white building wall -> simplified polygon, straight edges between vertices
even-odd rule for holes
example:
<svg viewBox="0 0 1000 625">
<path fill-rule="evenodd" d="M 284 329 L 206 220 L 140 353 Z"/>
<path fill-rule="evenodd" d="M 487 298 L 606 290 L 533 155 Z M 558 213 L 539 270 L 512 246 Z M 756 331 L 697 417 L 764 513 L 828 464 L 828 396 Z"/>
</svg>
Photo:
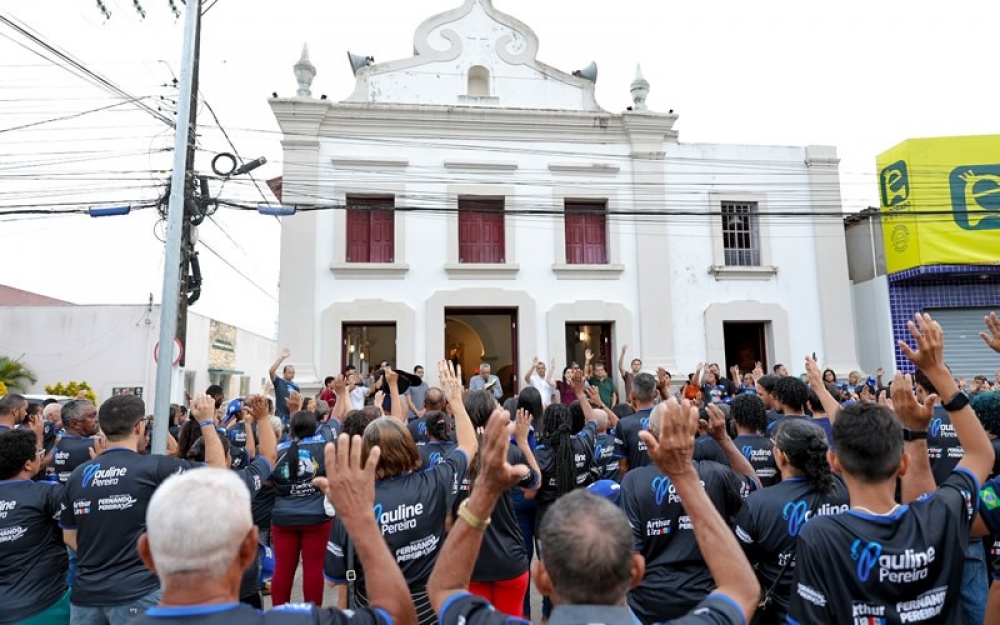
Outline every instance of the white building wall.
<svg viewBox="0 0 1000 625">
<path fill-rule="evenodd" d="M 891 312 L 888 291 L 888 278 L 883 275 L 867 281 L 853 284 L 851 290 L 853 298 L 854 315 L 856 320 L 859 362 L 862 370 L 872 376 L 878 367 L 884 367 L 887 381 L 895 372 L 895 344 L 892 329 Z"/>
<path fill-rule="evenodd" d="M 158 338 L 159 308 L 142 305 L 97 306 L 0 306 L 0 355 L 19 358 L 36 373 L 38 380 L 27 392 L 42 395 L 47 384 L 87 381 L 101 402 L 111 396 L 115 387 L 142 387 L 144 400 L 151 411 L 154 404 L 155 368 L 153 350 Z M 209 319 L 196 314 L 189 314 L 185 370 L 196 372 L 196 390 L 203 391 L 208 385 Z M 267 368 L 275 356 L 274 341 L 239 329 L 235 361 L 247 371 L 258 371 L 257 378 L 266 377 Z M 176 367 L 171 401 L 184 401 L 183 371 Z M 259 383 L 251 390 L 260 391 Z"/>
</svg>

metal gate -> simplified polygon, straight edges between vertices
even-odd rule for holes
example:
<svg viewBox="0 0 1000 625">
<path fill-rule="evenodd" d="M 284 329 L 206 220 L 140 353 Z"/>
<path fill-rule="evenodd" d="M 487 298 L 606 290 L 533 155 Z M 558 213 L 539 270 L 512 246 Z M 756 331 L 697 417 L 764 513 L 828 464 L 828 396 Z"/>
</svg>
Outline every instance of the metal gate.
<svg viewBox="0 0 1000 625">
<path fill-rule="evenodd" d="M 983 319 L 992 310 L 985 308 L 956 308 L 954 309 L 928 309 L 927 311 L 941 326 L 944 333 L 944 354 L 946 363 L 951 369 L 954 377 L 961 377 L 970 380 L 976 375 L 985 375 L 992 381 L 994 372 L 1000 368 L 1000 357 L 990 349 L 979 336 L 980 332 L 987 331 Z"/>
</svg>

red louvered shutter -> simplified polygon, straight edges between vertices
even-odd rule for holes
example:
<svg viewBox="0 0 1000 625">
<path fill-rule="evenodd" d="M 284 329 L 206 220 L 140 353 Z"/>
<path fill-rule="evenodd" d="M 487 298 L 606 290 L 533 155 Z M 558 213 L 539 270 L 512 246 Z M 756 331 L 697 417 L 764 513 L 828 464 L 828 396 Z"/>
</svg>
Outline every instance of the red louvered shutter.
<svg viewBox="0 0 1000 625">
<path fill-rule="evenodd" d="M 460 199 L 458 216 L 459 232 L 459 263 L 505 263 L 504 200 Z"/>
<path fill-rule="evenodd" d="M 390 209 L 372 209 L 370 225 L 370 262 L 377 263 L 394 263 L 394 211 Z"/>
<path fill-rule="evenodd" d="M 608 264 L 607 244 L 607 223 L 606 204 L 602 202 L 578 202 L 566 201 L 565 207 L 566 264 Z"/>
<path fill-rule="evenodd" d="M 365 208 L 347 208 L 347 262 L 358 263 L 365 263 L 370 262 L 370 211 Z"/>
</svg>

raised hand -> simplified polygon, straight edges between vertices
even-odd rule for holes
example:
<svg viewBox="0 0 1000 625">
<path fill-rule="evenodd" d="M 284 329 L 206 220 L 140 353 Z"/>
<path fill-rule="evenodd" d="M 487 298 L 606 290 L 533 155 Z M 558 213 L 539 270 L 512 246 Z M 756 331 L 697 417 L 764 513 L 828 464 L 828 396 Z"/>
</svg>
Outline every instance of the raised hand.
<svg viewBox="0 0 1000 625">
<path fill-rule="evenodd" d="M 195 398 L 190 408 L 190 412 L 197 422 L 201 422 L 210 420 L 214 421 L 216 417 L 215 410 L 215 400 L 204 394 L 198 394 Z"/>
<path fill-rule="evenodd" d="M 385 392 L 380 390 L 375 393 L 373 403 L 380 408 L 383 406 L 385 396 Z"/>
<path fill-rule="evenodd" d="M 376 470 L 380 456 L 380 448 L 376 445 L 370 449 L 366 463 L 361 464 L 362 438 L 356 435 L 352 438 L 345 434 L 340 434 L 337 446 L 329 442 L 325 448 L 325 477 L 318 477 L 313 480 L 314 486 L 324 493 L 340 517 L 346 521 L 359 521 L 365 518 L 371 519 L 375 501 L 375 480 Z"/>
<path fill-rule="evenodd" d="M 891 407 L 898 416 L 905 427 L 922 432 L 927 430 L 933 416 L 933 409 L 939 397 L 934 394 L 928 395 L 922 404 L 918 400 L 914 391 L 913 383 L 910 375 L 903 376 L 902 372 L 896 371 L 891 388 Z"/>
<path fill-rule="evenodd" d="M 899 341 L 898 345 L 905 356 L 918 368 L 926 372 L 933 369 L 944 368 L 943 353 L 944 338 L 940 325 L 932 319 L 930 315 L 925 313 L 915 314 L 916 324 L 913 320 L 908 322 L 909 330 L 915 341 L 917 349 L 913 349 L 904 341 Z"/>
<path fill-rule="evenodd" d="M 571 383 L 578 398 L 579 397 L 583 397 L 585 390 L 585 383 L 583 370 L 579 369 L 570 372 L 571 378 Z"/>
<path fill-rule="evenodd" d="M 726 430 L 726 419 L 724 414 L 717 405 L 709 403 L 706 408 L 709 418 L 705 430 L 714 440 L 721 440 L 729 435 Z"/>
<path fill-rule="evenodd" d="M 639 436 L 646 445 L 649 456 L 663 473 L 671 477 L 681 475 L 694 470 L 692 462 L 695 437 L 699 429 L 697 412 L 690 411 L 691 403 L 686 400 L 679 404 L 676 399 L 672 398 L 654 408 L 661 412 L 659 439 L 647 431 L 640 432 Z"/>
<path fill-rule="evenodd" d="M 585 361 L 589 362 L 590 361 L 592 360 L 594 355 L 592 351 L 589 348 L 585 350 Z"/>
<path fill-rule="evenodd" d="M 93 444 L 89 451 L 90 458 L 94 459 L 108 449 L 108 442 L 106 436 L 102 433 L 92 438 Z"/>
<path fill-rule="evenodd" d="M 292 391 L 289 395 L 286 402 L 286 404 L 290 415 L 300 410 L 303 404 L 303 399 L 301 393 L 298 391 Z"/>
<path fill-rule="evenodd" d="M 530 412 L 523 408 L 517 409 L 514 433 L 515 440 L 516 440 L 520 443 L 526 443 L 528 439 L 533 418 Z"/>
<path fill-rule="evenodd" d="M 282 350 L 280 355 L 283 360 L 288 358 L 290 357 L 291 353 L 290 349 L 286 347 Z"/>
<path fill-rule="evenodd" d="M 339 395 L 346 391 L 347 383 L 344 376 L 342 375 L 336 377 L 333 383 L 333 391 L 335 395 Z"/>
<path fill-rule="evenodd" d="M 399 374 L 395 371 L 390 368 L 385 368 L 385 379 L 389 387 L 398 386 Z"/>
<path fill-rule="evenodd" d="M 818 364 L 811 355 L 806 355 L 805 361 L 808 383 L 814 389 L 822 387 L 825 385 L 822 372 Z"/>
<path fill-rule="evenodd" d="M 449 402 L 461 402 L 463 389 L 460 374 L 460 369 L 456 370 L 454 364 L 450 361 L 443 360 L 438 363 L 439 378 L 441 386 L 448 396 Z"/>
<path fill-rule="evenodd" d="M 981 332 L 980 336 L 993 351 L 1000 353 L 1000 319 L 995 311 L 988 316 L 983 318 L 989 333 Z"/>
<path fill-rule="evenodd" d="M 250 409 L 250 414 L 254 420 L 258 422 L 268 420 L 270 416 L 268 406 L 267 399 L 261 395 L 254 395 L 247 399 Z"/>
<path fill-rule="evenodd" d="M 481 467 L 474 486 L 474 491 L 480 491 L 496 497 L 521 481 L 529 474 L 530 469 L 524 465 L 512 465 L 507 461 L 510 435 L 515 431 L 515 424 L 510 421 L 509 413 L 498 408 L 491 415 L 486 426 L 486 432 L 479 450 L 481 461 Z"/>
<path fill-rule="evenodd" d="M 595 387 L 588 387 L 584 389 L 584 391 L 586 396 L 591 405 L 595 407 L 599 407 L 603 405 L 600 396 L 599 390 Z"/>
</svg>

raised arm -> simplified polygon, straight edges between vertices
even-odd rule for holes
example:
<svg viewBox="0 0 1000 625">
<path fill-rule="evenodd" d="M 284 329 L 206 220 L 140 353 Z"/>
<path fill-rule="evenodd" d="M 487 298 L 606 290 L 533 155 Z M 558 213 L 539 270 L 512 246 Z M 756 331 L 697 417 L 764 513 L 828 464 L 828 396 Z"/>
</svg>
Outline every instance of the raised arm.
<svg viewBox="0 0 1000 625">
<path fill-rule="evenodd" d="M 742 475 L 752 478 L 760 489 L 760 483 L 754 468 L 746 457 L 742 454 L 726 431 L 726 423 L 725 416 L 719 407 L 713 404 L 707 404 L 707 411 L 709 415 L 706 431 L 717 443 L 723 452 L 731 468 Z M 696 408 L 693 412 L 696 417 L 698 412 Z"/>
<path fill-rule="evenodd" d="M 525 498 L 530 500 L 534 498 L 541 484 L 541 471 L 529 443 L 529 433 L 533 417 L 530 412 L 522 408 L 517 411 L 514 433 L 513 435 L 517 446 L 524 454 L 528 464 L 538 478 L 537 482 L 533 488 L 521 488 Z"/>
<path fill-rule="evenodd" d="M 690 518 L 698 546 L 716 584 L 715 593 L 727 596 L 740 606 L 749 622 L 760 599 L 760 587 L 752 569 L 732 531 L 711 502 L 692 463 L 694 439 L 699 430 L 697 411 L 692 411 L 690 403 L 685 400 L 682 405 L 673 399 L 667 401 L 660 427 L 659 440 L 646 430 L 639 434 L 645 443 L 650 457 L 670 480 L 683 503 L 685 512 Z"/>
<path fill-rule="evenodd" d="M 405 424 L 406 422 L 406 410 L 403 404 L 398 388 L 398 382 L 399 376 L 397 372 L 391 369 L 386 369 L 384 375 L 389 388 L 391 404 L 390 411 L 392 416 Z"/>
<path fill-rule="evenodd" d="M 899 346 L 906 357 L 916 366 L 924 372 L 937 391 L 945 406 L 955 399 L 959 391 L 957 386 L 943 360 L 944 335 L 939 324 L 927 314 L 916 314 L 916 322 L 907 322 L 917 348 L 913 350 L 906 342 L 900 341 Z M 965 450 L 965 454 L 958 466 L 963 467 L 973 473 L 981 483 L 987 478 L 993 465 L 995 455 L 991 443 L 975 413 L 966 400 L 966 405 L 959 410 L 948 412 L 960 443 Z M 987 324 L 992 332 L 994 326 Z"/>
<path fill-rule="evenodd" d="M 629 344 L 624 344 L 621 349 L 617 363 L 618 368 L 620 376 L 624 379 L 628 372 L 625 368 L 625 358 Z"/>
<path fill-rule="evenodd" d="M 274 362 L 269 369 L 269 380 L 273 380 L 276 376 L 278 369 L 281 365 L 290 355 L 290 351 L 286 346 L 282 351 L 279 356 Z"/>
<path fill-rule="evenodd" d="M 933 415 L 933 408 L 938 399 L 936 395 L 929 395 L 921 405 L 914 392 L 912 378 L 908 375 L 904 376 L 897 370 L 892 384 L 891 393 L 892 398 L 888 405 L 896 414 L 905 428 L 915 432 L 927 432 Z M 910 457 L 910 463 L 906 473 L 901 477 L 902 503 L 909 503 L 926 493 L 933 492 L 936 488 L 928 453 L 927 438 L 907 441 L 903 444 Z"/>
<path fill-rule="evenodd" d="M 205 435 L 210 431 L 215 432 L 216 424 L 215 417 L 214 400 L 205 394 L 197 395 L 191 408 L 191 413 L 200 425 L 204 440 L 205 456 L 206 465 L 216 468 L 227 469 L 223 445 L 218 435 Z"/>
<path fill-rule="evenodd" d="M 449 361 L 439 361 L 438 365 L 441 387 L 446 393 L 455 421 L 455 431 L 458 448 L 463 450 L 470 462 L 477 452 L 478 443 L 474 427 L 464 405 L 460 369 L 456 372 L 453 364 Z"/>
<path fill-rule="evenodd" d="M 277 440 L 273 429 L 270 423 L 270 417 L 266 396 L 255 395 L 249 398 L 251 415 L 257 425 L 259 442 L 258 449 L 258 456 L 267 459 L 273 469 L 277 458 Z"/>
<path fill-rule="evenodd" d="M 589 380 L 592 375 L 592 369 L 591 362 L 594 355 L 592 351 L 589 348 L 585 350 L 585 363 L 583 369 L 584 377 Z"/>
<path fill-rule="evenodd" d="M 334 382 L 334 392 L 337 398 L 331 417 L 342 423 L 345 416 L 350 409 L 350 400 L 348 386 L 344 376 L 338 376 Z"/>
<path fill-rule="evenodd" d="M 415 625 L 416 613 L 407 583 L 393 555 L 389 550 L 371 512 L 375 505 L 375 473 L 380 455 L 379 446 L 372 447 L 364 466 L 361 461 L 362 441 L 360 435 L 351 438 L 341 433 L 336 446 L 329 442 L 325 449 L 326 477 L 316 478 L 314 485 L 325 493 L 355 545 L 357 556 L 365 572 L 369 604 L 375 608 L 380 608 L 388 612 L 393 622 L 402 625 Z"/>
<path fill-rule="evenodd" d="M 818 364 L 810 354 L 805 357 L 805 363 L 809 385 L 819 398 L 823 408 L 831 425 L 835 422 L 837 412 L 840 410 L 840 405 L 828 391 Z"/>
<path fill-rule="evenodd" d="M 245 448 L 251 461 L 256 458 L 258 452 L 253 430 L 254 419 L 252 413 L 247 413 L 243 418 L 246 434 L 246 446 Z"/>
<path fill-rule="evenodd" d="M 537 356 L 534 356 L 532 362 L 530 369 L 525 373 L 524 380 L 526 384 L 531 384 L 531 377 L 536 371 L 539 360 Z"/>
<path fill-rule="evenodd" d="M 596 421 L 593 413 L 593 409 L 587 397 L 583 371 L 576 371 L 573 376 L 572 382 L 575 394 L 581 405 L 585 418 L 585 422 Z"/>
<path fill-rule="evenodd" d="M 430 601 L 441 622 L 447 622 L 441 611 L 450 597 L 467 590 L 485 531 L 494 508 L 502 493 L 526 477 L 528 468 L 521 465 L 512 467 L 507 461 L 509 439 L 514 427 L 505 413 L 495 411 L 487 424 L 481 460 L 481 468 L 468 499 L 460 505 L 458 516 L 441 550 L 427 585 L 427 590 Z"/>
</svg>

